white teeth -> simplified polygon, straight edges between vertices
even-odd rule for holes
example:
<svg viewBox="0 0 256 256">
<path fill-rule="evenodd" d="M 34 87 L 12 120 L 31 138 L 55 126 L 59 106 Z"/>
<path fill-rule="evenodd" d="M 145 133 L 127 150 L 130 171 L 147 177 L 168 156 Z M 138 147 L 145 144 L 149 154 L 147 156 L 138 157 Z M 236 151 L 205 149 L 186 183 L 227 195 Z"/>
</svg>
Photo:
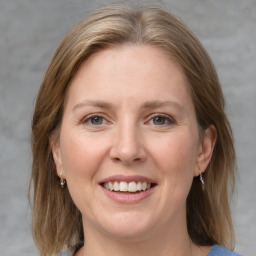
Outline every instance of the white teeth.
<svg viewBox="0 0 256 256">
<path fill-rule="evenodd" d="M 137 190 L 140 191 L 142 190 L 142 184 L 143 183 L 139 182 L 137 184 Z"/>
<path fill-rule="evenodd" d="M 104 183 L 103 186 L 107 189 L 109 189 L 109 183 Z"/>
<path fill-rule="evenodd" d="M 128 182 L 123 181 L 119 182 L 115 181 L 116 182 L 107 182 L 103 184 L 104 188 L 105 188 L 111 191 L 115 191 L 128 192 L 145 191 L 148 189 L 150 189 L 152 185 L 150 184 L 152 183 L 142 182 L 138 182 L 136 183 L 135 181 L 127 183 Z"/>
<path fill-rule="evenodd" d="M 136 192 L 137 191 L 137 187 L 136 182 L 130 182 L 128 185 L 128 192 Z"/>
<path fill-rule="evenodd" d="M 109 188 L 107 188 L 111 191 L 113 191 L 114 190 L 112 182 L 109 182 L 107 183 Z M 104 184 L 106 184 L 105 182 Z"/>
<path fill-rule="evenodd" d="M 142 185 L 142 189 L 145 191 L 147 188 L 147 182 L 143 182 Z"/>
<path fill-rule="evenodd" d="M 128 186 L 127 182 L 122 182 L 124 181 L 120 182 L 119 189 L 120 187 L 120 191 L 125 192 L 128 190 Z"/>
<path fill-rule="evenodd" d="M 120 189 L 119 184 L 116 180 L 114 183 L 113 189 L 114 187 L 114 191 L 119 191 Z"/>
</svg>

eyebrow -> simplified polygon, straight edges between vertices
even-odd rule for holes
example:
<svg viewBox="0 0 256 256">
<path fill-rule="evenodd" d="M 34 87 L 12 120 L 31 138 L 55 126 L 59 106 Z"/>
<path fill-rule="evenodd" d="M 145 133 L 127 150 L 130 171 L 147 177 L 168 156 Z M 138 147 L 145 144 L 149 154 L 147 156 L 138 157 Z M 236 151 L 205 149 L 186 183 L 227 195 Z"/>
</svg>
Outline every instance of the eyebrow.
<svg viewBox="0 0 256 256">
<path fill-rule="evenodd" d="M 147 109 L 153 108 L 151 109 L 156 108 L 164 106 L 173 106 L 181 110 L 185 109 L 184 108 L 180 103 L 173 101 L 163 101 L 155 100 L 157 101 L 152 101 L 146 102 L 143 104 L 143 108 L 149 108 Z"/>
<path fill-rule="evenodd" d="M 173 101 L 163 101 L 158 100 L 154 101 L 149 101 L 145 102 L 142 106 L 142 108 L 147 109 L 152 109 L 165 106 L 173 106 L 181 110 L 185 109 L 184 108 L 182 105 L 177 102 Z M 99 100 L 86 100 L 82 102 L 77 104 L 73 107 L 72 111 L 76 111 L 75 110 L 85 106 L 94 106 L 96 107 L 109 109 L 113 108 L 113 104 L 111 104 L 111 103 Z"/>
<path fill-rule="evenodd" d="M 75 110 L 85 106 L 95 106 L 97 107 L 110 109 L 113 108 L 113 105 L 110 103 L 102 101 L 96 100 L 86 100 L 82 102 L 77 104 L 73 107 L 72 111 L 76 111 Z"/>
</svg>

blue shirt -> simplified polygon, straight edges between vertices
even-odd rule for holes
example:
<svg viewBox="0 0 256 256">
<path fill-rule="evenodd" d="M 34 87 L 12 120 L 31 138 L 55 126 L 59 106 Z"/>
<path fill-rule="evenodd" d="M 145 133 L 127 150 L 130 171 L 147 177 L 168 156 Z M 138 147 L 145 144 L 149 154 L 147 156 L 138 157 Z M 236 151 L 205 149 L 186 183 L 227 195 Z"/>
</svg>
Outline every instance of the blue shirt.
<svg viewBox="0 0 256 256">
<path fill-rule="evenodd" d="M 224 247 L 218 245 L 214 245 L 211 249 L 207 255 L 208 256 L 243 256 L 234 252 L 230 251 Z M 56 255 L 59 256 L 72 256 L 72 253 L 69 251 Z"/>
<path fill-rule="evenodd" d="M 224 247 L 216 245 L 214 245 L 211 249 L 207 255 L 208 256 L 243 256 L 239 254 L 238 254 L 234 252 L 232 252 L 228 250 Z"/>
</svg>

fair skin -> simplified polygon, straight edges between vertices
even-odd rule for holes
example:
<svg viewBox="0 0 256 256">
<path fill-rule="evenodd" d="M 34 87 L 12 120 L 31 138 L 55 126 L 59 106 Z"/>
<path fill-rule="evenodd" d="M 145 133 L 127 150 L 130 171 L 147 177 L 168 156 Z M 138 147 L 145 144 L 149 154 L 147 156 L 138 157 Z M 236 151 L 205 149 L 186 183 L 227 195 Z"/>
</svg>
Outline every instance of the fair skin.
<svg viewBox="0 0 256 256">
<path fill-rule="evenodd" d="M 160 50 L 151 46 L 139 45 L 127 45 L 103 50 L 92 56 L 82 64 L 71 83 L 66 101 L 58 140 L 53 142 L 53 154 L 58 174 L 65 179 L 72 198 L 82 215 L 85 239 L 85 246 L 76 254 L 80 256 L 105 255 L 119 256 L 134 255 L 161 256 L 206 255 L 210 248 L 193 245 L 188 235 L 186 223 L 186 200 L 194 176 L 199 176 L 199 168 L 203 173 L 210 161 L 215 141 L 215 131 L 213 127 L 208 128 L 200 137 L 193 104 L 185 77 L 181 68 Z"/>
</svg>

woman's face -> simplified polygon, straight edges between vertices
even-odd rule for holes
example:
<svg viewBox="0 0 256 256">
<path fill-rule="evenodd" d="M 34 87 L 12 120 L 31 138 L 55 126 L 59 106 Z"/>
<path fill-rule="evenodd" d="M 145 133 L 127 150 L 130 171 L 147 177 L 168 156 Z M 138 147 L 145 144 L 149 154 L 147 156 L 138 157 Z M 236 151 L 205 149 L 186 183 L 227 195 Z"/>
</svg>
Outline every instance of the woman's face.
<svg viewBox="0 0 256 256">
<path fill-rule="evenodd" d="M 103 50 L 92 56 L 85 62 L 81 66 L 71 83 L 66 102 L 59 139 L 53 146 L 53 153 L 58 172 L 63 172 L 62 177 L 66 179 L 71 196 L 82 215 L 85 231 L 117 237 L 134 238 L 140 238 L 168 230 L 172 228 L 178 232 L 186 226 L 186 200 L 194 176 L 198 174 L 198 168 L 205 169 L 206 165 L 203 154 L 205 141 L 199 139 L 198 128 L 193 104 L 185 77 L 180 67 L 160 50 L 150 46 L 136 45 L 138 46 L 124 46 Z"/>
</svg>

